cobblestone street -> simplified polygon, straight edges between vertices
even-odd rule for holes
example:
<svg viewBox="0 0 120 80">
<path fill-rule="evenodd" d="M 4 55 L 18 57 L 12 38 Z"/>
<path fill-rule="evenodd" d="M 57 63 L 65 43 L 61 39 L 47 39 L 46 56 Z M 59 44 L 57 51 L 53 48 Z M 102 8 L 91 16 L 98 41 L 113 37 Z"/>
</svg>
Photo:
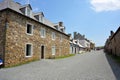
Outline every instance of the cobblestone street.
<svg viewBox="0 0 120 80">
<path fill-rule="evenodd" d="M 103 53 L 103 51 L 91 51 L 93 52 L 89 52 L 82 54 L 77 54 L 76 56 L 64 59 L 48 60 L 49 59 L 45 60 L 38 61 L 23 65 L 17 67 L 9 68 L 5 68 L 0 70 L 0 80 L 120 80 L 120 67 L 115 63 L 114 62 L 110 57 Z"/>
</svg>

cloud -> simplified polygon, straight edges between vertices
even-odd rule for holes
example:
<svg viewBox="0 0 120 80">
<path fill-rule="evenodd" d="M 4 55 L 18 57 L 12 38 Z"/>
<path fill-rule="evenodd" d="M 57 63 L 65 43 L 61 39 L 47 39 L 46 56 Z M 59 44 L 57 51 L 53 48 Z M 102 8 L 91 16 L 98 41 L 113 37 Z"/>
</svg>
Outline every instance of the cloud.
<svg viewBox="0 0 120 80">
<path fill-rule="evenodd" d="M 107 11 L 111 11 L 120 10 L 120 0 L 90 0 L 91 6 L 92 4 L 92 9 L 96 11 L 97 12 Z"/>
</svg>

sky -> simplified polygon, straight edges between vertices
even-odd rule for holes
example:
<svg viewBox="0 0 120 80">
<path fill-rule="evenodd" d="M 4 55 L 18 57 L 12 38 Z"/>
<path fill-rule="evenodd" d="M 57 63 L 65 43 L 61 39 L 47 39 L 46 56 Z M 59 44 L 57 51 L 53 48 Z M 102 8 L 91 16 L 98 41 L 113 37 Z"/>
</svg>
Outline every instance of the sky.
<svg viewBox="0 0 120 80">
<path fill-rule="evenodd" d="M 64 22 L 64 24 L 66 28 L 66 33 L 71 33 L 72 35 L 75 31 L 82 34 L 83 36 L 84 34 L 86 38 L 95 42 L 96 46 L 104 46 L 106 39 L 109 37 L 110 33 L 111 30 L 116 31 L 120 25 L 120 0 L 13 0 L 22 4 L 25 4 L 30 3 L 34 12 L 43 12 L 46 18 L 51 21 L 51 22 L 56 23 L 60 21 Z"/>
</svg>

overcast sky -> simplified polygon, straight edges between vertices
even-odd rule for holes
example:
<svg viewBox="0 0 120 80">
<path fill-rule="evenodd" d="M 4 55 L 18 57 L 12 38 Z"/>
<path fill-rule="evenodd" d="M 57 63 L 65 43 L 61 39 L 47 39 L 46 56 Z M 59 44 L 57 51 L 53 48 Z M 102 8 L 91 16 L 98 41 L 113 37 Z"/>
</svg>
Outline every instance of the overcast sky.
<svg viewBox="0 0 120 80">
<path fill-rule="evenodd" d="M 22 4 L 30 3 L 32 7 L 34 12 L 43 12 L 46 18 L 53 22 L 54 23 L 56 23 L 60 21 L 63 21 L 65 26 L 66 26 L 66 32 L 69 33 L 74 33 L 72 32 L 76 31 L 84 35 L 86 35 L 86 38 L 95 42 L 97 46 L 103 46 L 106 40 L 110 34 L 110 30 L 116 31 L 120 25 L 120 0 L 14 0 Z"/>
</svg>

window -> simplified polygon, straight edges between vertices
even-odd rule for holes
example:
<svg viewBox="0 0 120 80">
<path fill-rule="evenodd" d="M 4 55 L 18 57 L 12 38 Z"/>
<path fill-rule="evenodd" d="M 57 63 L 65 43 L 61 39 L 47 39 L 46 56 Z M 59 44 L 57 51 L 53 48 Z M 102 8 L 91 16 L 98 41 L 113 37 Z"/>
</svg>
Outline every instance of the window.
<svg viewBox="0 0 120 80">
<path fill-rule="evenodd" d="M 41 32 L 40 30 L 41 36 L 43 38 L 45 38 L 46 34 L 46 30 L 43 28 L 41 28 Z"/>
<path fill-rule="evenodd" d="M 27 34 L 33 34 L 33 26 L 31 24 L 27 24 Z"/>
<path fill-rule="evenodd" d="M 28 7 L 26 7 L 26 15 L 30 17 L 31 15 L 31 9 Z"/>
<path fill-rule="evenodd" d="M 43 22 L 43 16 L 40 16 L 39 19 L 40 22 Z"/>
<path fill-rule="evenodd" d="M 54 32 L 52 32 L 52 40 L 55 40 L 56 37 Z"/>
<path fill-rule="evenodd" d="M 30 16 L 31 12 L 29 8 L 27 8 L 27 15 Z"/>
<path fill-rule="evenodd" d="M 32 55 L 32 50 L 33 52 L 32 48 L 32 44 L 26 44 L 26 55 L 25 53 L 26 57 L 31 57 Z"/>
<path fill-rule="evenodd" d="M 55 48 L 56 50 L 55 46 L 52 46 L 52 55 L 55 55 L 56 51 Z"/>
</svg>

